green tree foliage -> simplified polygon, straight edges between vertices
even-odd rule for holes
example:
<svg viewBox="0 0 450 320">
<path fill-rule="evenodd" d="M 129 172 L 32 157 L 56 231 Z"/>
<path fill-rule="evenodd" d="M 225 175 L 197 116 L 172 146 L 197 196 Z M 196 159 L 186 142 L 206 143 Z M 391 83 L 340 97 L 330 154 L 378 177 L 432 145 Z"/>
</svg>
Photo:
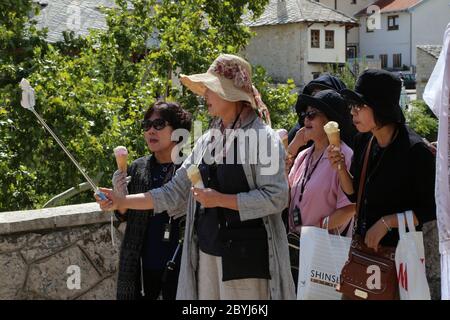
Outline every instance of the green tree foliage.
<svg viewBox="0 0 450 320">
<path fill-rule="evenodd" d="M 267 75 L 263 67 L 259 66 L 254 68 L 253 80 L 255 85 L 260 92 L 262 99 L 268 107 L 271 115 L 272 127 L 276 129 L 283 128 L 289 130 L 294 126 L 298 119 L 296 114 L 293 109 L 297 99 L 297 94 L 295 91 L 295 84 L 293 80 L 289 79 L 287 84 L 273 84 L 273 80 Z"/>
<path fill-rule="evenodd" d="M 412 101 L 409 110 L 405 112 L 405 115 L 407 123 L 414 131 L 431 142 L 436 141 L 438 132 L 438 120 L 423 100 L 415 100 L 417 101 Z"/>
<path fill-rule="evenodd" d="M 29 15 L 37 14 L 40 11 L 28 0 L 2 0 L 0 3 L 0 88 L 10 84 L 15 84 L 20 77 L 27 76 L 33 69 L 32 57 L 36 54 L 35 48 L 45 49 L 45 42 L 42 40 L 45 35 L 45 31 L 38 31 L 35 26 L 35 23 L 29 19 Z"/>
<path fill-rule="evenodd" d="M 17 106 L 20 98 L 20 90 L 18 83 L 22 77 L 26 77 L 35 70 L 34 58 L 43 54 L 46 50 L 46 45 L 43 39 L 45 32 L 36 30 L 35 26 L 29 19 L 28 15 L 39 13 L 38 9 L 32 5 L 31 1 L 25 0 L 5 0 L 0 2 L 0 210 L 14 209 L 31 207 L 35 202 L 43 201 L 43 196 L 39 194 L 33 186 L 36 182 L 37 176 L 33 166 L 22 160 L 27 157 L 32 147 L 27 129 L 31 124 L 22 118 L 23 111 L 13 106 Z"/>
<path fill-rule="evenodd" d="M 350 66 L 347 62 L 346 64 L 342 66 L 335 64 L 327 64 L 325 67 L 325 72 L 329 73 L 337 77 L 343 81 L 347 88 L 353 90 L 355 86 L 356 82 L 356 78 L 352 71 L 351 70 Z"/>
<path fill-rule="evenodd" d="M 20 107 L 21 92 L 18 83 L 23 76 L 29 79 L 36 92 L 36 109 L 92 177 L 104 171 L 101 185 L 111 185 L 111 175 L 116 167 L 112 149 L 118 145 L 126 145 L 132 160 L 147 153 L 139 123 L 146 109 L 159 97 L 179 101 L 193 113 L 195 118 L 207 121 L 204 108 L 199 108 L 199 100 L 187 90 L 171 83 L 181 72 L 187 74 L 204 72 L 219 53 L 238 53 L 252 36 L 250 30 L 241 24 L 241 15 L 249 9 L 256 16 L 262 12 L 268 0 L 240 0 L 218 1 L 211 0 L 157 1 L 133 0 L 131 9 L 126 0 L 116 0 L 117 6 L 112 9 L 104 8 L 108 29 L 104 31 L 92 31 L 88 37 L 81 39 L 66 32 L 63 42 L 51 45 L 44 42 L 45 33 L 36 30 L 27 13 L 34 11 L 30 0 L 7 0 L 0 3 L 0 82 L 0 149 L 0 211 L 39 207 L 53 196 L 84 181 L 81 175 L 31 112 Z M 258 70 L 254 79 L 271 111 L 275 128 L 290 124 L 289 114 L 293 99 L 289 93 L 292 84 L 276 87 L 270 86 L 267 77 Z M 66 203 L 79 203 L 93 200 L 91 192 L 85 192 Z M 149 40 L 153 37 L 155 41 L 149 46 Z"/>
</svg>

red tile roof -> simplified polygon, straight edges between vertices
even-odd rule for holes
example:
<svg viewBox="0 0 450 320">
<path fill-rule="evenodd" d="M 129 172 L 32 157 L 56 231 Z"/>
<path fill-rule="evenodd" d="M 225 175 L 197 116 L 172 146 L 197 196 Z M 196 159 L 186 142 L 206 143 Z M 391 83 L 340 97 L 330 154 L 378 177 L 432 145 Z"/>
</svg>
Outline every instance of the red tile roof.
<svg viewBox="0 0 450 320">
<path fill-rule="evenodd" d="M 403 11 L 408 9 L 424 0 L 379 0 L 370 5 L 375 5 L 381 8 L 381 13 L 388 12 L 399 11 Z M 357 13 L 356 15 L 363 15 L 367 14 L 367 10 L 368 6 L 366 8 Z"/>
</svg>

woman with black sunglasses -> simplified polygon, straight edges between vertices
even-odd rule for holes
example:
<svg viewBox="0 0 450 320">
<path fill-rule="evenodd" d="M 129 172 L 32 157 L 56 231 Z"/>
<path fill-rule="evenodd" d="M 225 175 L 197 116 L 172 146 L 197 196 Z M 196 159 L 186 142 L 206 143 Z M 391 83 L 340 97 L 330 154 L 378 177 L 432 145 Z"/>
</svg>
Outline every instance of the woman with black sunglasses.
<svg viewBox="0 0 450 320">
<path fill-rule="evenodd" d="M 347 106 L 343 98 L 333 90 L 323 90 L 312 96 L 301 93 L 296 107 L 296 111 L 304 122 L 303 135 L 304 139 L 301 144 L 305 145 L 309 141 L 313 141 L 312 146 L 300 152 L 296 158 L 293 166 L 288 175 L 290 189 L 290 201 L 288 217 L 289 233 L 299 236 L 302 226 L 315 226 L 322 227 L 324 219 L 328 219 L 327 228 L 331 230 L 338 230 L 341 234 L 349 224 L 355 212 L 355 207 L 340 188 L 338 176 L 327 159 L 326 150 L 329 144 L 327 136 L 324 130 L 324 125 L 331 121 L 338 122 L 341 132 L 341 151 L 346 154 L 346 166 L 350 167 L 350 160 L 353 152 L 348 145 L 353 138 L 354 129 L 351 123 Z M 298 264 L 292 267 L 292 271 L 295 282 L 298 281 Z M 291 259 L 291 263 L 295 263 L 296 259 Z"/>
<path fill-rule="evenodd" d="M 175 300 L 180 262 L 181 249 L 176 256 L 174 272 L 165 273 L 166 265 L 172 259 L 179 243 L 180 235 L 180 219 L 169 218 L 167 211 L 160 214 L 153 214 L 153 210 L 122 210 L 115 213 L 121 221 L 128 221 L 121 249 L 117 290 L 117 299 L 144 299 L 155 300 L 161 295 L 164 300 Z M 113 176 L 113 182 L 114 190 L 122 195 L 141 193 L 161 186 L 171 180 L 175 172 L 179 167 L 172 162 L 171 155 L 173 149 L 178 142 L 171 140 L 172 132 L 177 129 L 185 129 L 189 131 L 191 127 L 191 115 L 175 103 L 168 103 L 160 101 L 151 106 L 145 114 L 142 124 L 144 139 L 151 154 L 135 160 L 128 168 L 128 172 L 116 171 Z M 132 177 L 127 187 L 126 179 L 127 175 Z"/>
</svg>

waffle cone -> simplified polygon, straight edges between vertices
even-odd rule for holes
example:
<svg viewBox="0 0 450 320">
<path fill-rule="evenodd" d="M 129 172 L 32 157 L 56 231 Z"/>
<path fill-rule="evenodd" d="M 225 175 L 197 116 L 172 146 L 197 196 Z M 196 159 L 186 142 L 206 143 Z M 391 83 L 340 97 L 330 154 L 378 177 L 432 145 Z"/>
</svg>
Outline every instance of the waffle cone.
<svg viewBox="0 0 450 320">
<path fill-rule="evenodd" d="M 341 142 L 340 136 L 340 132 L 338 130 L 337 132 L 327 133 L 328 139 L 330 144 L 335 146 L 339 147 Z"/>
<path fill-rule="evenodd" d="M 187 169 L 187 174 L 193 186 L 197 188 L 204 188 L 204 185 L 202 179 L 201 174 L 197 166 L 193 165 Z"/>
<path fill-rule="evenodd" d="M 127 170 L 127 161 L 128 155 L 116 155 L 116 160 L 119 171 L 126 172 Z"/>
</svg>

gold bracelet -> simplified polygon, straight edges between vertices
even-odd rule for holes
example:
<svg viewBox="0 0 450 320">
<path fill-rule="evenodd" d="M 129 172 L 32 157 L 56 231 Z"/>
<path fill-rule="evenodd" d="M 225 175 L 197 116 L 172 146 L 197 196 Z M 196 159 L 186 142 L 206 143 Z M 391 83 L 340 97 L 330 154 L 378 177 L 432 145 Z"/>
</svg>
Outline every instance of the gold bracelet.
<svg viewBox="0 0 450 320">
<path fill-rule="evenodd" d="M 381 220 L 386 227 L 389 233 L 390 232 L 392 231 L 392 227 L 391 229 L 385 221 L 383 216 L 381 219 Z"/>
</svg>

